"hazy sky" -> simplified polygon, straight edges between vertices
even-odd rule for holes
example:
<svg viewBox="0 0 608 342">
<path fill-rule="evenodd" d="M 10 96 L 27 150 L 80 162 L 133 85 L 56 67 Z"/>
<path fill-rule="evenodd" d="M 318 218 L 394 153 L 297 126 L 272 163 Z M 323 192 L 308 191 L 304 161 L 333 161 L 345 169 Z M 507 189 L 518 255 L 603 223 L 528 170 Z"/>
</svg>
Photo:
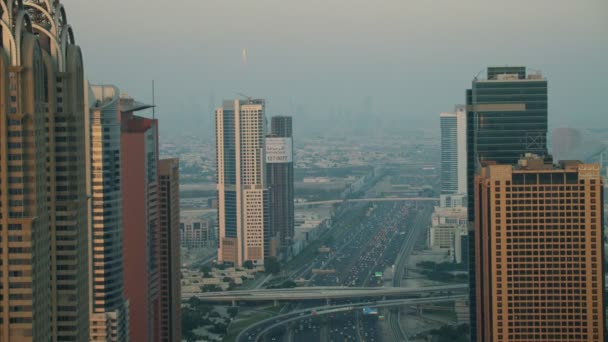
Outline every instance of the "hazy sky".
<svg viewBox="0 0 608 342">
<path fill-rule="evenodd" d="M 390 120 L 406 127 L 413 123 L 438 124 L 438 112 L 451 110 L 455 104 L 464 102 L 464 93 L 475 75 L 489 65 L 522 65 L 541 70 L 549 79 L 550 125 L 606 125 L 608 88 L 608 1 L 604 0 L 375 0 L 85 0 L 63 0 L 78 43 L 83 48 L 88 79 L 95 83 L 112 83 L 141 100 L 150 100 L 150 80 L 156 80 L 158 113 L 162 125 L 210 132 L 211 98 L 217 106 L 222 99 L 235 97 L 237 92 L 268 99 L 268 114 L 295 114 L 297 123 L 327 125 L 327 119 L 351 115 L 356 119 L 371 111 L 370 120 Z M 248 60 L 245 66 L 242 60 L 242 49 L 247 49 Z"/>
</svg>

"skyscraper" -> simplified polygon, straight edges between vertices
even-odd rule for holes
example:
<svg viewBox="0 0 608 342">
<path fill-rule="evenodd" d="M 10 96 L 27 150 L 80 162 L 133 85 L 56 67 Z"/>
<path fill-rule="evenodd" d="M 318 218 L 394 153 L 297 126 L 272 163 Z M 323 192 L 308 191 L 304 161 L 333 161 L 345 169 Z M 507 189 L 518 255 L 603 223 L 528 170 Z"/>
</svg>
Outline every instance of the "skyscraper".
<svg viewBox="0 0 608 342">
<path fill-rule="evenodd" d="M 472 324 L 476 325 L 477 341 L 604 341 L 605 329 L 604 309 L 603 186 L 598 165 L 575 162 L 564 162 L 557 167 L 537 156 L 529 155 L 517 165 L 488 165 L 475 177 L 475 209 L 476 275 L 476 310 L 481 313 Z"/>
<path fill-rule="evenodd" d="M 472 88 L 466 91 L 467 117 L 467 178 L 469 237 L 469 277 L 471 322 L 477 322 L 476 301 L 475 259 L 474 222 L 475 214 L 473 190 L 474 186 L 474 176 L 484 161 L 491 161 L 509 165 L 516 164 L 521 156 L 529 152 L 543 156 L 547 155 L 546 139 L 548 114 L 547 91 L 547 82 L 540 73 L 526 75 L 526 67 L 488 67 L 486 80 L 475 78 L 472 83 Z M 472 340 L 477 339 L 475 327 L 472 324 L 471 335 Z"/>
<path fill-rule="evenodd" d="M 160 310 L 160 341 L 164 342 L 181 341 L 181 311 L 180 232 L 179 174 L 179 159 L 164 159 L 159 161 L 159 193 L 160 215 Z"/>
<path fill-rule="evenodd" d="M 158 176 L 158 131 L 157 120 L 134 115 L 134 112 L 152 107 L 135 101 L 131 98 L 124 97 L 120 99 L 121 117 L 121 137 L 123 200 L 123 246 L 125 294 L 129 303 L 129 329 L 130 341 L 157 341 L 160 333 L 159 308 L 159 203 Z"/>
<path fill-rule="evenodd" d="M 264 153 L 265 137 L 264 121 L 265 115 L 265 101 L 260 99 L 224 101 L 223 107 L 216 110 L 217 177 L 219 242 L 218 262 L 228 262 L 240 266 L 246 261 L 251 261 L 255 264 L 263 263 L 265 253 L 264 248 L 265 231 L 268 225 L 265 171 L 265 157 Z"/>
<path fill-rule="evenodd" d="M 87 341 L 89 328 L 88 287 L 88 247 L 85 148 L 83 60 L 63 7 L 57 0 L 52 6 L 47 2 L 40 3 L 33 1 L 4 1 L 0 2 L 0 14 L 3 24 L 1 41 L 0 76 L 3 91 L 0 97 L 0 143 L 0 197 L 0 226 L 1 248 L 4 252 L 0 269 L 0 313 L 0 340 L 5 341 Z"/>
<path fill-rule="evenodd" d="M 467 168 L 466 163 L 466 106 L 457 106 L 454 113 L 440 113 L 441 139 L 441 194 L 446 194 L 450 195 L 457 194 L 466 194 L 467 190 L 466 177 Z"/>
<path fill-rule="evenodd" d="M 283 252 L 284 256 L 287 256 L 288 248 L 292 244 L 294 236 L 294 182 L 292 118 L 288 116 L 276 116 L 271 118 L 271 130 L 270 134 L 266 139 L 266 163 L 268 192 L 269 214 L 269 229 L 270 237 L 275 238 L 278 236 L 278 244 Z M 274 254 L 269 252 L 268 255 Z"/>
<path fill-rule="evenodd" d="M 128 341 L 128 305 L 124 296 L 123 241 L 123 216 L 121 174 L 121 129 L 119 121 L 119 89 L 114 86 L 103 86 L 93 85 L 89 94 L 90 110 L 89 127 L 90 153 L 87 169 L 90 173 L 88 185 L 91 198 L 90 228 L 91 240 L 91 277 L 90 281 L 91 317 L 91 341 Z"/>
</svg>

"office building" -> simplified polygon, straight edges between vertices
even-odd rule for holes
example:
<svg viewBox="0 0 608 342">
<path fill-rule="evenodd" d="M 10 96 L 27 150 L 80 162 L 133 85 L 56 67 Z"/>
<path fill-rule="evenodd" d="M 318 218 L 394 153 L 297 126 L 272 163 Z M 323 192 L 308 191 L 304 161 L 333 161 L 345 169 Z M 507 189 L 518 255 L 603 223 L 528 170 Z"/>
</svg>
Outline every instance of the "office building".
<svg viewBox="0 0 608 342">
<path fill-rule="evenodd" d="M 80 48 L 76 45 L 62 5 L 57 0 L 53 9 L 47 4 L 36 6 L 33 1 L 2 1 L 1 17 L 3 22 L 0 67 L 0 78 L 4 89 L 0 97 L 0 131 L 0 178 L 0 247 L 4 252 L 0 269 L 0 313 L 0 341 L 87 341 L 89 329 L 88 284 L 88 247 L 85 155 L 84 96 L 83 63 Z M 55 23 L 61 23 L 62 33 Z"/>
<path fill-rule="evenodd" d="M 87 135 L 90 155 L 87 159 L 87 169 L 90 173 L 88 180 L 91 202 L 90 213 L 91 255 L 90 302 L 91 314 L 90 319 L 91 341 L 128 341 L 128 305 L 124 296 L 123 243 L 123 216 L 121 176 L 121 129 L 119 121 L 119 88 L 108 85 L 92 85 L 88 96 L 89 110 L 88 130 Z"/>
<path fill-rule="evenodd" d="M 121 116 L 121 139 L 123 199 L 123 250 L 125 295 L 129 303 L 129 341 L 157 341 L 160 333 L 159 308 L 159 204 L 158 173 L 158 125 L 156 120 L 135 115 L 134 112 L 152 107 L 136 101 L 123 95 L 120 100 Z"/>
<path fill-rule="evenodd" d="M 159 170 L 160 238 L 160 331 L 160 342 L 181 341 L 181 297 L 180 230 L 179 175 L 179 159 L 163 159 L 159 161 Z"/>
<path fill-rule="evenodd" d="M 449 195 L 458 194 L 466 194 L 467 189 L 466 178 L 467 167 L 466 163 L 466 106 L 456 106 L 454 113 L 440 113 L 441 139 L 441 194 Z"/>
<path fill-rule="evenodd" d="M 210 220 L 197 220 L 189 219 L 187 220 L 183 220 L 180 224 L 180 230 L 181 248 L 198 249 L 203 247 L 216 246 L 215 235 L 213 231 L 214 228 Z"/>
<path fill-rule="evenodd" d="M 265 115 L 265 101 L 257 99 L 224 101 L 223 107 L 216 110 L 217 177 L 219 239 L 218 262 L 223 263 L 227 262 L 241 267 L 245 261 L 251 261 L 255 264 L 263 264 L 266 232 L 268 226 L 266 182 L 265 177 L 265 157 L 264 153 L 265 137 L 264 119 Z"/>
<path fill-rule="evenodd" d="M 279 246 L 284 256 L 287 256 L 289 246 L 293 243 L 294 233 L 294 179 L 293 146 L 292 118 L 288 116 L 276 116 L 271 118 L 271 130 L 270 134 L 266 139 L 266 163 L 269 211 L 269 229 L 270 237 L 275 239 L 275 243 Z M 278 254 L 273 247 L 266 255 L 275 256 Z"/>
<path fill-rule="evenodd" d="M 477 322 L 477 316 L 475 300 L 476 286 L 474 267 L 475 263 L 475 243 L 472 232 L 475 216 L 473 191 L 474 177 L 483 162 L 490 161 L 508 165 L 516 164 L 521 156 L 529 152 L 544 156 L 547 155 L 546 141 L 548 112 L 547 91 L 547 80 L 539 73 L 527 74 L 525 67 L 489 67 L 486 79 L 474 78 L 471 89 L 466 91 L 467 117 L 467 178 L 469 237 L 469 274 L 471 278 L 469 283 L 471 307 L 471 322 Z M 471 330 L 472 340 L 477 339 L 474 325 Z"/>
<path fill-rule="evenodd" d="M 603 341 L 605 336 L 603 225 L 603 186 L 598 165 L 575 162 L 562 162 L 558 167 L 535 155 L 528 155 L 516 165 L 488 165 L 475 177 L 475 226 L 474 237 L 476 245 L 476 311 L 480 313 L 475 321 L 477 341 Z"/>
</svg>

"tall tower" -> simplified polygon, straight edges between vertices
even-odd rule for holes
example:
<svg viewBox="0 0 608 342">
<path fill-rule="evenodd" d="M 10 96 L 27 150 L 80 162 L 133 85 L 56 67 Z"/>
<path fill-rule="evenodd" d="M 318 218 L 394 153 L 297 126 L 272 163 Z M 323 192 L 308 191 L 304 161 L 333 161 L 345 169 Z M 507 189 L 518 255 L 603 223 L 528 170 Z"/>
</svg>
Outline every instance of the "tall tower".
<svg viewBox="0 0 608 342">
<path fill-rule="evenodd" d="M 481 313 L 472 324 L 476 326 L 476 341 L 604 341 L 605 336 L 603 222 L 603 186 L 599 165 L 576 162 L 563 162 L 557 167 L 534 155 L 529 155 L 517 165 L 488 165 L 475 178 L 475 229 L 474 236 L 476 243 L 476 310 Z"/>
<path fill-rule="evenodd" d="M 466 177 L 466 106 L 456 106 L 455 113 L 440 113 L 441 140 L 441 194 L 466 194 L 467 190 Z"/>
<path fill-rule="evenodd" d="M 217 177 L 219 238 L 218 261 L 233 263 L 240 266 L 246 261 L 251 261 L 255 264 L 263 263 L 265 253 L 264 248 L 264 232 L 268 224 L 265 179 L 265 156 L 264 152 L 265 138 L 264 129 L 265 101 L 260 99 L 224 101 L 223 107 L 216 110 Z"/>
<path fill-rule="evenodd" d="M 517 164 L 520 157 L 529 152 L 543 156 L 547 155 L 546 139 L 548 115 L 547 80 L 538 73 L 527 75 L 525 67 L 488 67 L 487 72 L 487 79 L 473 79 L 472 88 L 466 91 L 467 117 L 467 177 L 469 240 L 469 277 L 471 322 L 477 322 L 476 302 L 475 255 L 474 225 L 475 214 L 473 190 L 474 186 L 474 177 L 484 162 L 491 161 L 503 164 Z M 477 339 L 475 327 L 472 324 L 471 335 L 472 340 Z"/>
<path fill-rule="evenodd" d="M 124 97 L 120 99 L 121 119 L 121 137 L 123 200 L 123 247 L 125 295 L 129 303 L 129 341 L 157 341 L 160 332 L 159 309 L 159 230 L 158 151 L 158 125 L 157 120 L 134 115 L 134 112 L 152 107 L 135 101 L 131 98 Z"/>
<path fill-rule="evenodd" d="M 88 246 L 85 150 L 85 132 L 83 63 L 79 47 L 75 45 L 74 34 L 67 21 L 65 10 L 59 1 L 2 1 L 0 3 L 0 15 L 3 23 L 0 54 L 0 163 L 1 193 L 0 214 L 2 261 L 0 276 L 0 340 L 13 341 L 88 341 L 89 323 L 88 290 Z"/>
<path fill-rule="evenodd" d="M 283 252 L 287 252 L 293 241 L 294 233 L 294 179 L 293 150 L 292 117 L 286 116 L 276 116 L 271 118 L 271 129 L 270 134 L 266 139 L 266 163 L 268 192 L 269 214 L 269 238 L 265 239 L 269 242 L 270 251 L 266 255 L 273 255 L 272 251 L 275 249 L 270 238 L 276 238 L 278 235 L 278 244 Z"/>
<path fill-rule="evenodd" d="M 160 342 L 181 341 L 181 312 L 180 231 L 179 177 L 179 159 L 174 158 L 159 160 L 159 192 L 160 214 L 160 310 Z"/>
<path fill-rule="evenodd" d="M 93 85 L 89 94 L 90 110 L 89 127 L 90 155 L 88 159 L 89 181 L 89 189 L 91 196 L 90 232 L 91 236 L 91 295 L 91 341 L 115 341 L 119 342 L 128 340 L 128 307 L 124 295 L 123 240 L 123 216 L 121 173 L 121 129 L 119 121 L 119 89 L 114 86 L 105 86 Z"/>
</svg>

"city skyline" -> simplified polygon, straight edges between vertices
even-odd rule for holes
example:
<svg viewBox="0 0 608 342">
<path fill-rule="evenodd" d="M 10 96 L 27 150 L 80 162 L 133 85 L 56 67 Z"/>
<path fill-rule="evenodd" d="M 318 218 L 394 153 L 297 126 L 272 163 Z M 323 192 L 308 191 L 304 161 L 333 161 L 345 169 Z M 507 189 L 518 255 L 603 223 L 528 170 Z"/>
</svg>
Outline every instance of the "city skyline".
<svg viewBox="0 0 608 342">
<path fill-rule="evenodd" d="M 600 341 L 607 338 L 606 282 L 608 145 L 603 98 L 608 82 L 604 60 L 608 53 L 608 3 L 598 0 L 575 3 L 564 0 L 489 2 L 483 0 L 387 1 L 377 4 L 360 0 L 310 1 L 290 4 L 280 0 L 182 1 L 175 19 L 166 0 L 95 1 L 55 0 L 0 0 L 0 342 L 57 342 L 332 341 L 367 342 L 412 341 L 492 342 L 513 341 Z"/>
<path fill-rule="evenodd" d="M 174 25 L 156 25 L 156 18 L 166 18 L 167 1 L 105 0 L 92 17 L 89 8 L 96 2 L 65 0 L 87 57 L 87 77 L 94 83 L 115 82 L 138 98 L 151 102 L 150 80 L 156 80 L 158 116 L 168 126 L 178 124 L 170 133 L 175 134 L 199 125 L 212 125 L 212 109 L 220 105 L 220 99 L 234 97 L 237 92 L 268 99 L 268 115 L 292 115 L 300 122 L 302 135 L 329 128 L 327 117 L 331 114 L 354 118 L 348 124 L 364 127 L 375 120 L 384 122 L 384 127 L 405 127 L 405 121 L 426 127 L 434 127 L 434 114 L 445 110 L 462 101 L 462 90 L 485 65 L 528 65 L 552 76 L 552 126 L 577 125 L 590 127 L 601 123 L 606 112 L 601 91 L 608 86 L 603 60 L 608 54 L 607 20 L 608 2 L 597 0 L 579 2 L 542 0 L 534 2 L 519 0 L 494 4 L 479 0 L 459 2 L 447 1 L 384 1 L 380 4 L 359 1 L 305 2 L 294 4 L 273 0 L 251 3 L 242 0 L 229 3 L 186 0 L 179 5 L 186 10 Z M 125 55 L 113 69 L 107 69 L 107 56 L 115 47 Z M 582 74 L 586 78 L 585 86 L 573 89 L 567 85 L 577 81 Z M 98 30 L 109 16 L 116 20 L 107 30 Z M 137 13 L 139 25 L 130 25 L 129 13 Z M 242 49 L 247 48 L 248 64 L 242 66 Z M 164 47 L 158 51 L 157 39 L 161 39 Z M 573 95 L 580 99 L 576 104 L 568 99 Z M 264 23 L 259 23 L 256 14 L 265 17 Z M 171 86 L 175 83 L 184 84 L 178 90 Z M 310 25 L 308 18 L 314 18 L 316 25 Z M 232 11 L 234 5 L 241 9 L 236 13 Z"/>
</svg>

